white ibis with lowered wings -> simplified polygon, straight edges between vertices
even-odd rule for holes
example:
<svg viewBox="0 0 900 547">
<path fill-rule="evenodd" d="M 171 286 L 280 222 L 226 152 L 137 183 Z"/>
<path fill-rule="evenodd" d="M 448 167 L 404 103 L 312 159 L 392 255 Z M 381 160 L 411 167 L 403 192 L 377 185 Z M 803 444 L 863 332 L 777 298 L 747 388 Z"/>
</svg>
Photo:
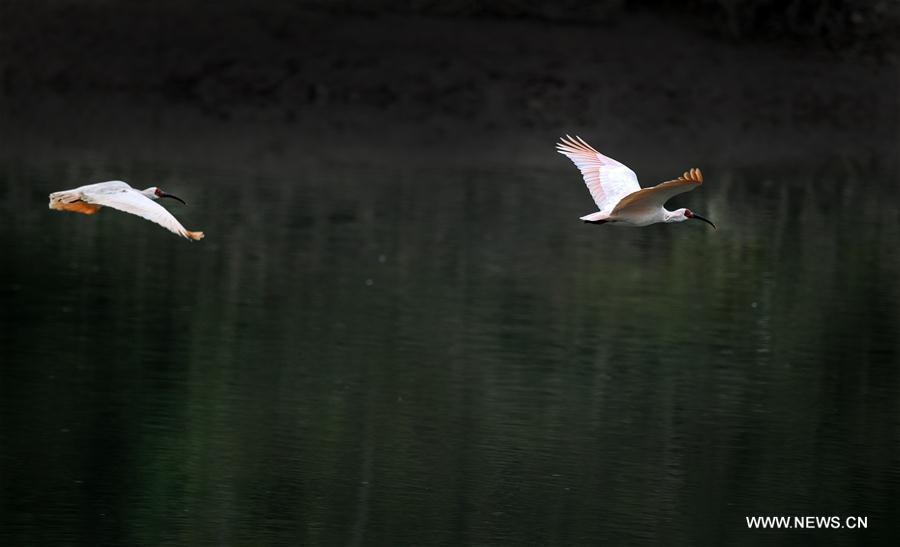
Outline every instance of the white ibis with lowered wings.
<svg viewBox="0 0 900 547">
<path fill-rule="evenodd" d="M 136 215 L 160 225 L 178 235 L 193 240 L 201 240 L 205 235 L 200 231 L 192 231 L 185 229 L 173 215 L 155 201 L 161 198 L 172 198 L 184 204 L 183 200 L 156 187 L 151 187 L 144 190 L 136 190 L 123 181 L 107 181 L 83 186 L 50 194 L 49 209 L 75 212 L 90 215 L 94 214 L 103 207 L 108 207 Z"/>
<path fill-rule="evenodd" d="M 661 183 L 653 187 L 641 188 L 636 175 L 631 169 L 619 162 L 600 153 L 579 137 L 573 138 L 567 135 L 557 146 L 557 151 L 571 159 L 580 170 L 587 186 L 600 211 L 579 218 L 585 222 L 597 224 L 609 223 L 639 227 L 657 223 L 672 223 L 695 219 L 703 221 L 715 227 L 713 222 L 685 208 L 669 211 L 662 206 L 675 195 L 692 190 L 703 183 L 702 171 L 694 167 L 676 179 Z"/>
</svg>

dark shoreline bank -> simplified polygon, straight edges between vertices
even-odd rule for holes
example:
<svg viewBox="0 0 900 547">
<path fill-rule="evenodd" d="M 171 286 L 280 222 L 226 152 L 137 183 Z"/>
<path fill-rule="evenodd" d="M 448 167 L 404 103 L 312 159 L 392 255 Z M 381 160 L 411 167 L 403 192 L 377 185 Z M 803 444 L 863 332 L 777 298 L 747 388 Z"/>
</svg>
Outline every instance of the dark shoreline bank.
<svg viewBox="0 0 900 547">
<path fill-rule="evenodd" d="M 108 151 L 153 140 L 157 154 L 245 162 L 251 157 L 305 155 L 337 160 L 432 162 L 438 160 L 470 164 L 534 163 L 560 134 L 577 132 L 624 157 L 652 156 L 656 162 L 681 170 L 683 161 L 758 162 L 761 156 L 776 162 L 811 156 L 878 157 L 896 150 L 900 132 L 900 73 L 895 55 L 863 56 L 777 43 L 738 44 L 689 29 L 662 16 L 644 13 L 594 26 L 559 25 L 527 20 L 502 21 L 396 15 L 343 17 L 321 11 L 248 12 L 243 18 L 226 9 L 205 19 L 175 5 L 115 12 L 97 7 L 59 9 L 59 18 L 39 17 L 6 37 L 9 54 L 3 61 L 2 130 L 6 155 L 33 154 L 35 150 Z M 43 36 L 29 47 L 28 36 Z"/>
</svg>

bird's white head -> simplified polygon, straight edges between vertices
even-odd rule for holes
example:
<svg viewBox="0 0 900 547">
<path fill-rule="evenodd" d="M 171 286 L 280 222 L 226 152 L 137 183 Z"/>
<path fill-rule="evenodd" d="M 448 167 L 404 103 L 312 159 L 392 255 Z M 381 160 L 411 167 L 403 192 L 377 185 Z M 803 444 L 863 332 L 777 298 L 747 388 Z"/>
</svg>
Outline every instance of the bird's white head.
<svg viewBox="0 0 900 547">
<path fill-rule="evenodd" d="M 708 219 L 697 214 L 686 208 L 681 208 L 674 211 L 666 211 L 665 216 L 665 222 L 670 223 L 677 222 L 681 222 L 692 219 L 700 220 L 709 224 L 716 230 L 716 227 L 714 223 Z"/>
<path fill-rule="evenodd" d="M 171 198 L 181 202 L 183 204 L 187 205 L 182 199 L 174 195 L 167 193 L 161 189 L 154 186 L 141 191 L 141 193 L 152 200 L 156 200 L 160 198 Z"/>
</svg>

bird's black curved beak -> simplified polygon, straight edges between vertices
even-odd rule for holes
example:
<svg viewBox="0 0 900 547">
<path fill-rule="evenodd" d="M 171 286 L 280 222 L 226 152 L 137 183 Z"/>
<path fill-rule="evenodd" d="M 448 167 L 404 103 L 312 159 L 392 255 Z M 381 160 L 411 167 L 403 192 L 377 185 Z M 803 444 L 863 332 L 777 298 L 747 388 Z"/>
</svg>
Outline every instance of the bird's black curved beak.
<svg viewBox="0 0 900 547">
<path fill-rule="evenodd" d="M 700 220 L 709 224 L 715 229 L 717 230 L 716 226 L 713 222 L 708 219 L 701 216 L 693 212 L 691 218 Z"/>
<path fill-rule="evenodd" d="M 181 202 L 182 204 L 186 205 L 186 202 L 180 198 L 172 194 L 171 194 L 164 192 L 160 192 L 159 195 L 160 198 L 171 198 Z"/>
</svg>

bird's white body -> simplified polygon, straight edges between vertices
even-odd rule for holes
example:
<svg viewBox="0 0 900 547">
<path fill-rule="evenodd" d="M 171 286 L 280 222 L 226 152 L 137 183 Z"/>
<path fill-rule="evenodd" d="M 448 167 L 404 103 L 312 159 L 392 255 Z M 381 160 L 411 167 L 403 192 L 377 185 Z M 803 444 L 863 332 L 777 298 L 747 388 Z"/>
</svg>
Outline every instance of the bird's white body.
<svg viewBox="0 0 900 547">
<path fill-rule="evenodd" d="M 123 181 L 109 181 L 82 186 L 74 189 L 50 193 L 49 209 L 74 212 L 90 215 L 94 214 L 104 207 L 109 207 L 139 216 L 158 224 L 178 235 L 193 240 L 198 240 L 204 237 L 203 232 L 187 230 L 173 215 L 155 201 L 161 197 L 172 197 L 181 201 L 180 198 L 167 194 L 156 187 L 151 187 L 144 190 L 136 190 Z"/>
<path fill-rule="evenodd" d="M 557 146 L 558 152 L 570 158 L 579 169 L 599 211 L 579 218 L 586 222 L 599 224 L 610 223 L 626 226 L 640 227 L 652 224 L 681 222 L 694 218 L 707 222 L 715 227 L 710 221 L 685 209 L 670 211 L 662 206 L 674 195 L 692 190 L 703 183 L 702 174 L 699 169 L 691 169 L 677 179 L 665 182 L 653 187 L 641 188 L 636 175 L 631 169 L 617 161 L 600 153 L 578 137 L 566 137 Z"/>
</svg>

